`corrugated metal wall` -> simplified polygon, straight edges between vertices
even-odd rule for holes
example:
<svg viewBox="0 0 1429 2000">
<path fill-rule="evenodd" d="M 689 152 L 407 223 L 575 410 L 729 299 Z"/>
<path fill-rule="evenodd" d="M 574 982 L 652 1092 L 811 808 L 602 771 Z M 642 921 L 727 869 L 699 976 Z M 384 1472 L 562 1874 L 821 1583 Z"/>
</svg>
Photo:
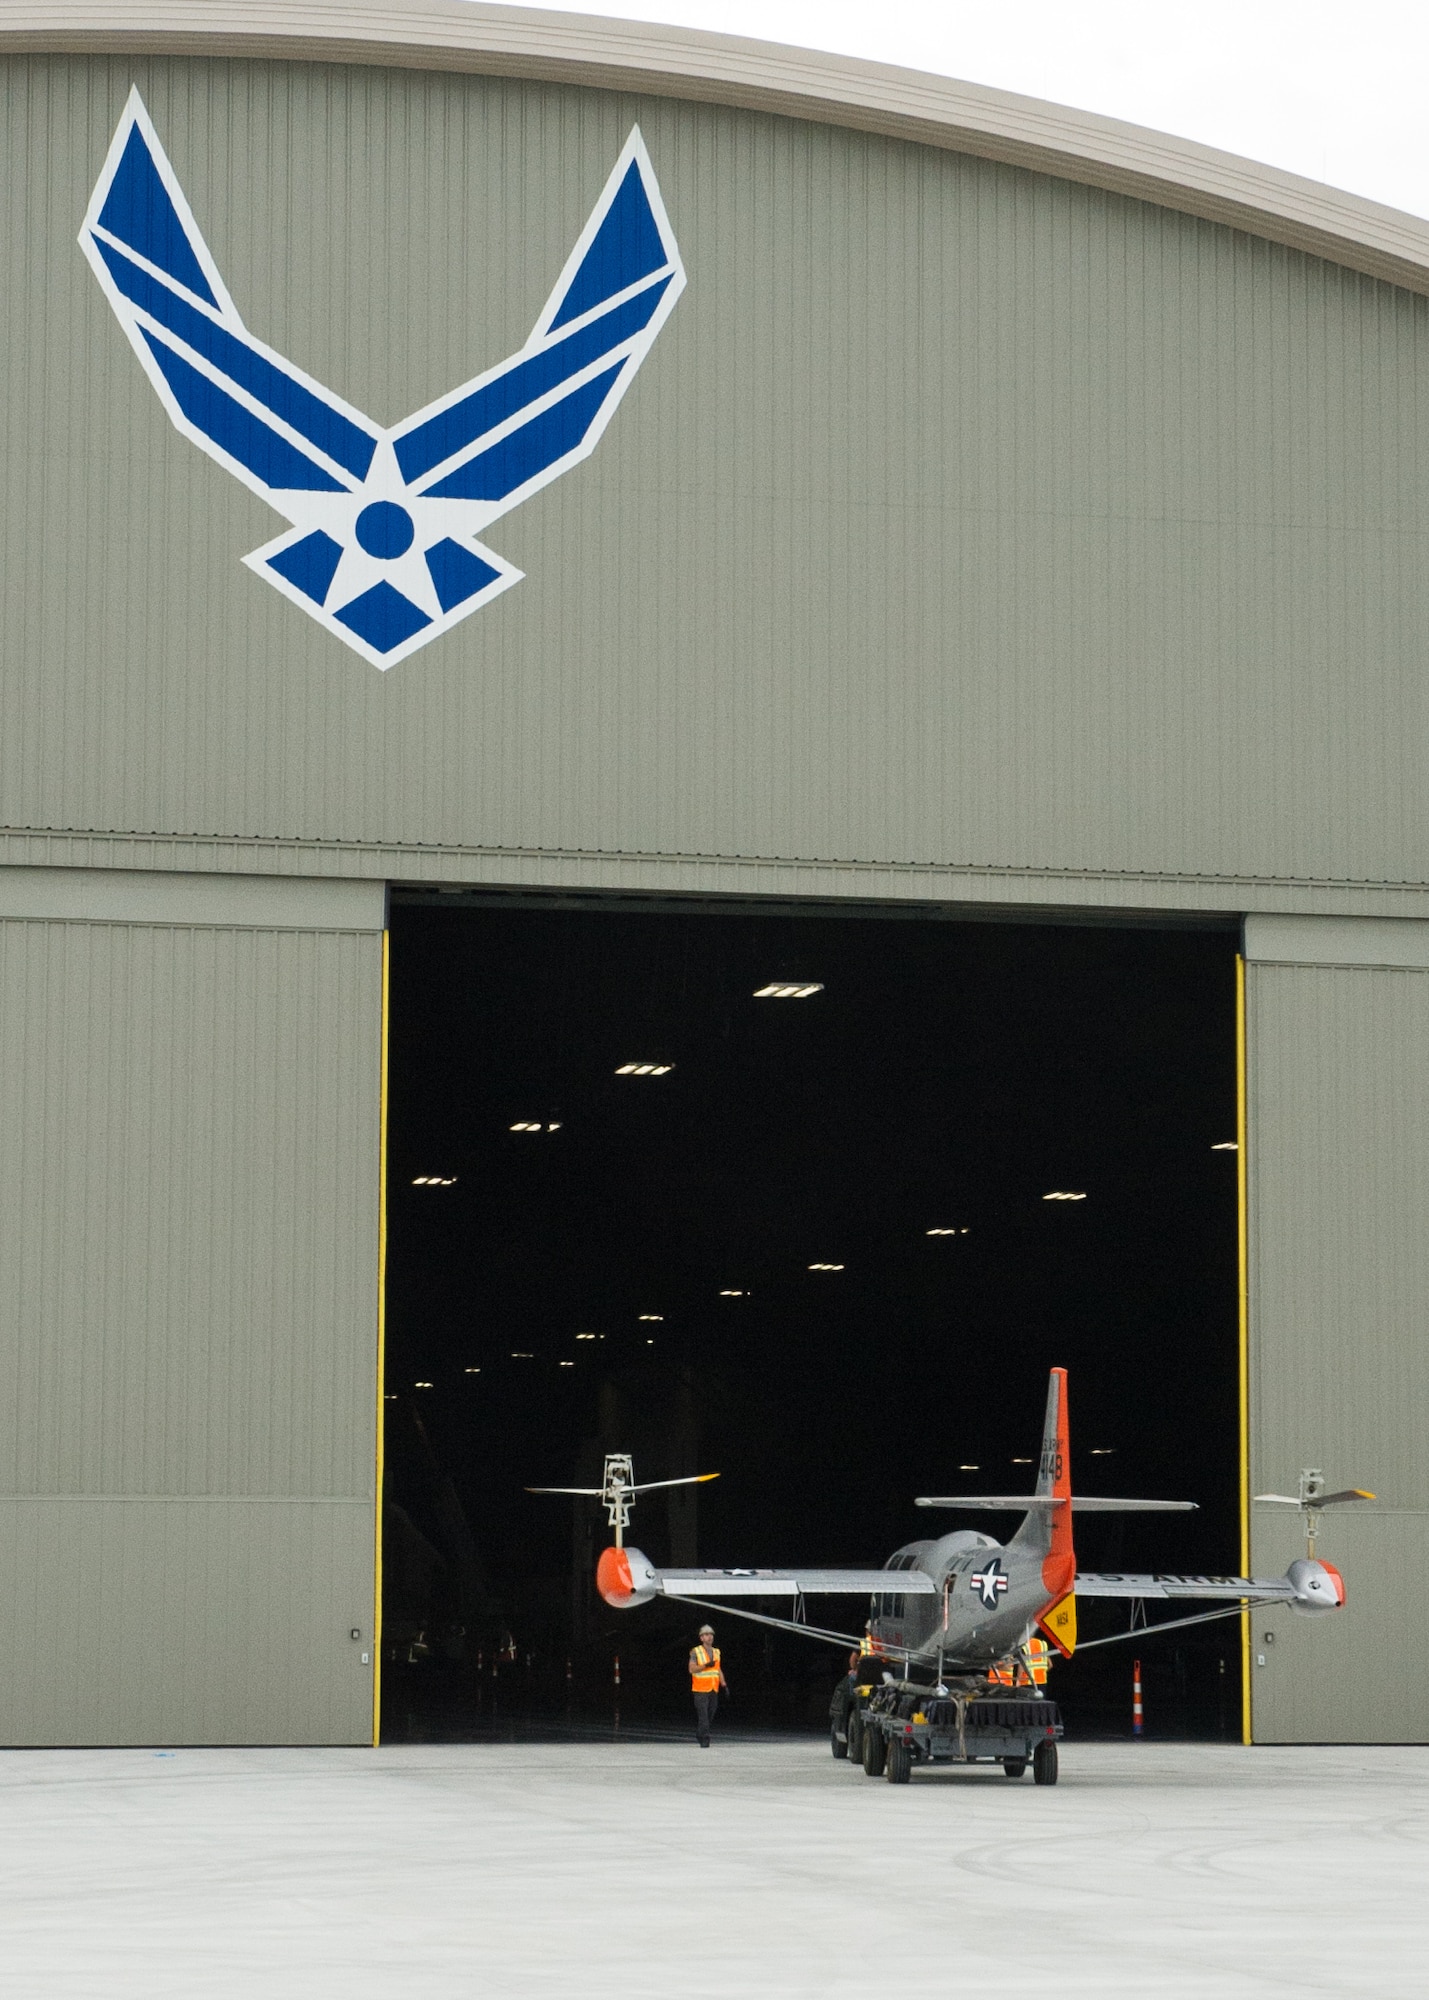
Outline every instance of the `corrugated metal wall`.
<svg viewBox="0 0 1429 2000">
<path fill-rule="evenodd" d="M 7 670 L 0 696 L 0 796 L 9 825 L 404 843 L 419 874 L 422 844 L 540 853 L 786 857 L 1404 884 L 1429 881 L 1429 795 L 1422 781 L 1429 590 L 1429 302 L 1205 222 L 947 152 L 717 107 L 436 73 L 244 62 L 28 58 L 2 66 L 0 262 L 8 275 L 0 507 Z M 595 456 L 492 531 L 527 581 L 389 674 L 375 673 L 240 565 L 279 525 L 268 509 L 172 431 L 73 240 L 127 92 L 138 81 L 236 299 L 253 329 L 385 423 L 455 386 L 521 346 L 634 120 L 644 129 L 690 273 L 689 287 Z"/>
<path fill-rule="evenodd" d="M 201 922 L 202 884 L 170 878 L 184 912 L 163 923 L 122 877 L 92 881 L 85 900 L 113 920 L 15 918 L 50 886 L 56 908 L 74 891 L 60 873 L 14 885 L 0 872 L 0 1424 L 0 1742 L 362 1741 L 371 1733 L 382 895 L 344 885 L 267 884 L 239 929 L 230 884 L 218 883 Z"/>
<path fill-rule="evenodd" d="M 654 886 L 776 888 L 912 893 L 876 869 L 961 870 L 962 894 L 1244 909 L 1422 894 L 1428 883 L 1429 301 L 1186 216 L 953 154 L 742 111 L 508 81 L 355 67 L 70 57 L 0 63 L 6 339 L 0 346 L 0 821 L 26 859 L 115 861 L 114 834 L 155 869 L 222 867 Z M 362 1737 L 367 1690 L 345 1632 L 370 1626 L 371 1368 L 375 1310 L 377 937 L 358 921 L 152 910 L 131 883 L 128 925 L 28 888 L 4 928 L 0 1314 L 0 1600 L 28 1608 L 0 1628 L 0 1736 L 9 1741 Z M 691 279 L 596 456 L 500 524 L 491 541 L 528 579 L 389 675 L 378 675 L 240 565 L 277 517 L 171 430 L 73 240 L 126 95 L 138 81 L 239 307 L 256 333 L 386 424 L 521 347 L 634 120 L 643 126 Z M 1307 1458 L 1380 1487 L 1387 1507 L 1341 1528 L 1356 1612 L 1332 1632 L 1285 1629 L 1256 1694 L 1262 1734 L 1342 1733 L 1370 1643 L 1402 1731 L 1424 1733 L 1399 1563 L 1423 1544 L 1410 1425 L 1423 1426 L 1424 973 L 1251 967 L 1257 1480 L 1285 1484 Z M 1288 1552 L 1258 1523 L 1258 1559 Z"/>
<path fill-rule="evenodd" d="M 1259 918 L 1247 925 L 1252 1407 L 1251 1491 L 1294 1492 L 1301 1467 L 1319 1466 L 1334 1487 L 1362 1484 L 1380 1496 L 1376 1505 L 1326 1514 L 1319 1551 L 1344 1569 L 1348 1594 L 1345 1614 L 1319 1624 L 1284 1613 L 1255 1614 L 1252 1677 L 1254 1732 L 1257 1741 L 1429 1741 L 1429 1694 L 1417 1665 L 1429 1649 L 1429 1458 L 1429 1229 L 1429 926 Z M 1253 1562 L 1260 1573 L 1277 1573 L 1305 1547 L 1298 1515 L 1252 1509 Z"/>
</svg>

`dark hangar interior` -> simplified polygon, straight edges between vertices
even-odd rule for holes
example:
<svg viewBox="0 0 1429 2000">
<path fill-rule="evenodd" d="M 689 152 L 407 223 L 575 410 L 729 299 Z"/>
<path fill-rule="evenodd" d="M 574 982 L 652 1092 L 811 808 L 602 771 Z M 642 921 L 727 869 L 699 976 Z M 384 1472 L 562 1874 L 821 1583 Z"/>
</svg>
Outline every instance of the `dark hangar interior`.
<svg viewBox="0 0 1429 2000">
<path fill-rule="evenodd" d="M 672 1603 L 614 1613 L 594 1595 L 592 1568 L 609 1535 L 596 1503 L 528 1496 L 528 1484 L 595 1484 L 604 1451 L 631 1450 L 638 1479 L 718 1471 L 717 1482 L 639 1502 L 629 1538 L 659 1562 L 877 1564 L 904 1541 L 968 1525 L 1003 1537 L 1016 1518 L 918 1511 L 916 1494 L 1031 1490 L 1048 1367 L 1069 1368 L 1074 1482 L 1081 1491 L 1196 1500 L 1196 1515 L 1078 1521 L 1081 1566 L 1234 1571 L 1238 1547 L 1235 931 L 1216 927 L 946 921 L 934 915 L 454 896 L 430 892 L 394 897 L 391 938 L 384 1568 L 384 1736 L 460 1736 L 545 1713 L 582 1727 L 674 1725 L 688 1699 L 682 1659 L 699 1617 Z M 819 1726 L 842 1653 L 725 1618 L 720 1633 L 741 1723 Z M 1228 1620 L 1147 1647 L 1147 1710 L 1159 1734 L 1238 1734 L 1239 1635 Z M 1090 1650 L 1052 1675 L 1071 1728 L 1125 1732 L 1132 1648 Z M 856 1632 L 868 1607 L 823 1599 L 816 1620 Z M 1082 1638 L 1120 1629 L 1125 1606 L 1084 1606 Z"/>
</svg>

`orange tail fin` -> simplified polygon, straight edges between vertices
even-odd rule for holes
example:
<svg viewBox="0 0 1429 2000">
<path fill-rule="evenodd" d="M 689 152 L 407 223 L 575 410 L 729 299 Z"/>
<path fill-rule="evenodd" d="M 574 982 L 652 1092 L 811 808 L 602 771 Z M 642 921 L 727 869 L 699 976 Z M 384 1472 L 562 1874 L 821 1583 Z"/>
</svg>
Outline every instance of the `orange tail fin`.
<svg viewBox="0 0 1429 2000">
<path fill-rule="evenodd" d="M 1074 1543 L 1066 1369 L 1054 1367 L 1051 1371 L 1036 1492 L 1059 1499 L 1063 1504 L 1051 1510 L 1049 1545 L 1043 1563 L 1043 1584 L 1055 1598 L 1072 1590 L 1076 1569 Z"/>
</svg>

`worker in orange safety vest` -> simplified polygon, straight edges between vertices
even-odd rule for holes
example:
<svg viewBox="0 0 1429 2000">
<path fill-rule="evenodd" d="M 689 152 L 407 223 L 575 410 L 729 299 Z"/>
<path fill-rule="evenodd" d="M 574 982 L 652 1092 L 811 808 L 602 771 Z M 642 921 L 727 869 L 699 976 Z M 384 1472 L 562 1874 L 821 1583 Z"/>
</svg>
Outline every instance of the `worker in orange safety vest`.
<svg viewBox="0 0 1429 2000">
<path fill-rule="evenodd" d="M 722 1671 L 720 1650 L 714 1645 L 714 1628 L 707 1624 L 701 1627 L 697 1645 L 690 1653 L 688 1663 L 696 1716 L 696 1733 L 700 1747 L 707 1748 L 710 1744 L 710 1731 L 721 1689 L 728 1693 L 728 1684 Z"/>
<path fill-rule="evenodd" d="M 1045 1640 L 1033 1637 L 1025 1647 L 1026 1663 L 1011 1656 L 997 1663 L 987 1671 L 991 1685 L 1011 1688 L 1047 1684 L 1050 1663 L 1050 1648 Z"/>
</svg>

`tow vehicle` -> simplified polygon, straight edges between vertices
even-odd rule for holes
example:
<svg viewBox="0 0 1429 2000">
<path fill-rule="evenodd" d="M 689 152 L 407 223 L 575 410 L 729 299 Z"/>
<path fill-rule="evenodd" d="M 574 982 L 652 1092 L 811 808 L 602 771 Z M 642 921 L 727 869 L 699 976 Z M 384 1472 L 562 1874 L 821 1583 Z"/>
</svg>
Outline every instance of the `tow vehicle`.
<svg viewBox="0 0 1429 2000">
<path fill-rule="evenodd" d="M 841 1718 L 831 1705 L 831 1745 L 834 1756 L 859 1763 L 867 1777 L 881 1776 L 895 1784 L 909 1782 L 915 1768 L 943 1764 L 997 1763 L 1010 1779 L 1021 1779 L 1030 1765 L 1037 1785 L 1057 1783 L 1059 1743 L 1064 1731 L 1056 1703 L 1035 1693 L 1029 1697 L 982 1693 L 972 1686 L 930 1688 L 927 1684 L 891 1679 L 876 1687 L 867 1681 L 851 1689 Z"/>
</svg>

